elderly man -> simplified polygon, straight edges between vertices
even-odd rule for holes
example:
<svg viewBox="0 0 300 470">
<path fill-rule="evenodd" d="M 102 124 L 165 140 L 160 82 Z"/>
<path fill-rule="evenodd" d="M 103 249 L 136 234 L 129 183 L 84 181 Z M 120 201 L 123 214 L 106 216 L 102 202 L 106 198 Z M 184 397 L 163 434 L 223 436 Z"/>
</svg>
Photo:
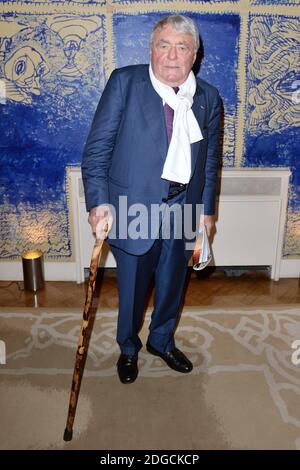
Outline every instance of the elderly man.
<svg viewBox="0 0 300 470">
<path fill-rule="evenodd" d="M 117 263 L 117 275 L 119 298 L 119 310 L 117 339 L 121 352 L 117 365 L 119 377 L 122 383 L 133 383 L 138 376 L 138 353 L 142 346 L 138 333 L 141 327 L 146 298 L 151 278 L 155 277 L 155 299 L 146 347 L 149 353 L 161 357 L 170 368 L 182 373 L 189 373 L 194 367 L 189 360 L 175 345 L 174 332 L 180 309 L 188 263 L 191 252 L 187 247 L 185 236 L 176 236 L 175 216 L 170 218 L 168 238 L 163 235 L 164 217 L 158 225 L 159 229 L 155 235 L 132 236 L 129 231 L 124 237 L 124 222 L 120 214 L 121 206 L 120 199 L 125 197 L 129 208 L 138 203 L 143 204 L 149 214 L 142 221 L 151 223 L 151 206 L 163 204 L 171 209 L 175 205 L 183 210 L 188 204 L 192 209 L 191 224 L 195 227 L 197 205 L 204 204 L 204 223 L 209 235 L 214 225 L 215 198 L 218 162 L 218 148 L 221 101 L 217 90 L 206 82 L 195 78 L 192 69 L 199 46 L 199 33 L 192 19 L 180 15 L 172 15 L 161 20 L 154 27 L 151 39 L 151 64 L 130 66 L 115 70 L 110 77 L 98 105 L 84 151 L 82 166 L 82 171 L 89 222 L 97 237 L 106 223 L 111 230 L 108 239 Z M 126 226 L 130 225 L 127 217 Z"/>
</svg>

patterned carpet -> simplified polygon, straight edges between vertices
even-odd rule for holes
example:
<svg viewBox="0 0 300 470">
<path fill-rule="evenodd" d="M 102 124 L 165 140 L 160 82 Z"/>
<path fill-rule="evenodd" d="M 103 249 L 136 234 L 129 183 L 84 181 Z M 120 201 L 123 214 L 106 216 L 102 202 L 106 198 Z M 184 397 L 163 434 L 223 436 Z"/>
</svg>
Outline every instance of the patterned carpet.
<svg viewBox="0 0 300 470">
<path fill-rule="evenodd" d="M 300 338 L 300 308 L 296 306 L 282 306 L 273 308 L 215 309 L 185 308 L 176 335 L 177 346 L 185 352 L 195 365 L 190 375 L 181 375 L 169 369 L 159 358 L 152 356 L 143 348 L 139 356 L 139 377 L 133 385 L 122 385 L 117 378 L 115 366 L 119 353 L 115 340 L 116 311 L 98 311 L 95 322 L 75 421 L 73 442 L 66 443 L 61 439 L 64 430 L 77 342 L 83 312 L 69 309 L 0 309 L 0 339 L 6 343 L 6 364 L 0 364 L 0 449 L 244 449 L 300 449 L 300 365 L 292 365 L 293 341 Z M 148 313 L 141 335 L 144 343 L 147 337 Z"/>
</svg>

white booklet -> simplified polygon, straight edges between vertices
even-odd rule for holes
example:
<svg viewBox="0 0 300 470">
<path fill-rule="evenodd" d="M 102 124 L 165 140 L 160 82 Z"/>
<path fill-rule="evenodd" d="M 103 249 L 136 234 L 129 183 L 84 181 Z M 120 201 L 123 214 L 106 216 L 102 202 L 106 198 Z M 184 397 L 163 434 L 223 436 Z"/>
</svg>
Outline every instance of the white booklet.
<svg viewBox="0 0 300 470">
<path fill-rule="evenodd" d="M 199 233 L 196 242 L 192 258 L 193 265 L 193 269 L 197 271 L 205 268 L 209 264 L 212 259 L 211 251 L 207 234 L 205 226 L 204 225 L 199 228 Z"/>
</svg>

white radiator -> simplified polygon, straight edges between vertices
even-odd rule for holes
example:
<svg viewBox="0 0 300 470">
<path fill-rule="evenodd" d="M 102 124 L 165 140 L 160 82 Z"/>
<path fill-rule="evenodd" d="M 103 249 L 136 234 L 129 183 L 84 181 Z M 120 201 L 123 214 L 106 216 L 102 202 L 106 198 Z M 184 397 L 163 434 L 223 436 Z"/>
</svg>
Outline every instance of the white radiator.
<svg viewBox="0 0 300 470">
<path fill-rule="evenodd" d="M 213 264 L 217 266 L 271 266 L 271 279 L 278 280 L 279 276 L 286 216 L 290 170 L 282 168 L 260 169 L 231 169 L 227 168 L 222 170 L 218 202 L 216 232 L 212 246 L 214 260 Z M 88 223 L 80 168 L 76 167 L 68 167 L 68 174 L 70 208 L 72 217 L 71 224 L 73 228 L 73 243 L 76 266 L 76 274 L 77 282 L 84 282 L 84 268 L 89 267 L 94 240 Z M 105 243 L 101 259 L 100 266 L 115 267 L 115 259 Z"/>
</svg>

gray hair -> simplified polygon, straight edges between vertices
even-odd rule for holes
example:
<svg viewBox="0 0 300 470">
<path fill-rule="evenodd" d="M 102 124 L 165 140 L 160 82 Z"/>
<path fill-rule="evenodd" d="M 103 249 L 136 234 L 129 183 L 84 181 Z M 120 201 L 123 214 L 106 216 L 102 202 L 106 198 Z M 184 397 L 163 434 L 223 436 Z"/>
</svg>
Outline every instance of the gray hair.
<svg viewBox="0 0 300 470">
<path fill-rule="evenodd" d="M 178 33 L 182 33 L 191 35 L 193 37 L 195 45 L 195 50 L 197 51 L 199 47 L 199 32 L 196 23 L 190 18 L 186 16 L 180 15 L 170 15 L 165 17 L 156 23 L 152 31 L 151 36 L 151 46 L 152 44 L 154 34 L 157 30 L 161 30 L 164 26 L 169 25 L 173 27 Z"/>
</svg>

